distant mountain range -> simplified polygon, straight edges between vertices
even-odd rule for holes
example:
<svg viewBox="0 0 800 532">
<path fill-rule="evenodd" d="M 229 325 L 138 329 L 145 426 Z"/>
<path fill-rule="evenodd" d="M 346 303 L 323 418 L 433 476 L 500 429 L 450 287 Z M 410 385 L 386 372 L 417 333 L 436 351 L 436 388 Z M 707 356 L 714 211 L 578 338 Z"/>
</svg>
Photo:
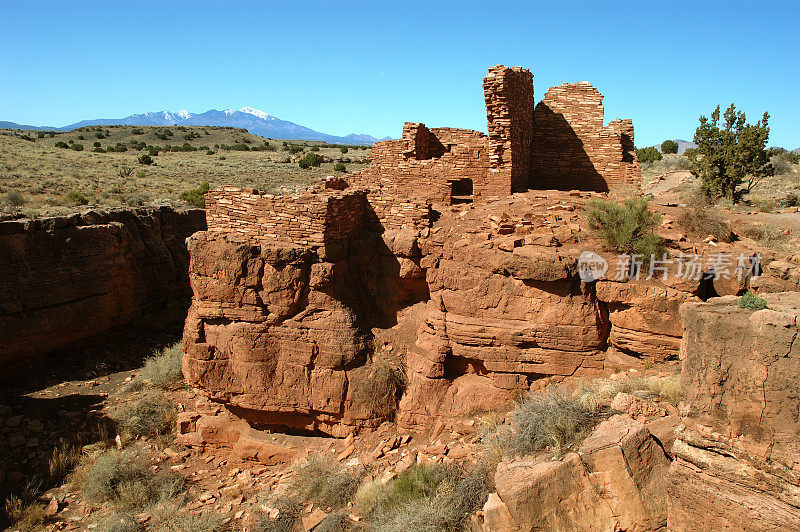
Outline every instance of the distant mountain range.
<svg viewBox="0 0 800 532">
<path fill-rule="evenodd" d="M 678 154 L 682 154 L 689 148 L 695 148 L 698 146 L 693 142 L 687 141 L 680 139 L 673 140 L 678 144 Z M 660 151 L 661 149 L 660 143 L 653 146 Z"/>
<path fill-rule="evenodd" d="M 322 141 L 330 143 L 370 145 L 377 141 L 391 139 L 391 136 L 380 139 L 364 134 L 351 134 L 344 136 L 337 136 L 319 132 L 303 126 L 271 116 L 265 112 L 251 107 L 244 107 L 240 109 L 210 110 L 199 114 L 191 113 L 185 110 L 174 112 L 165 111 L 136 114 L 121 119 L 101 119 L 85 120 L 62 127 L 33 126 L 4 121 L 0 121 L 0 128 L 57 131 L 69 131 L 82 127 L 100 125 L 133 125 L 170 126 L 174 125 L 199 126 L 214 126 L 244 128 L 252 134 L 268 138 Z"/>
</svg>

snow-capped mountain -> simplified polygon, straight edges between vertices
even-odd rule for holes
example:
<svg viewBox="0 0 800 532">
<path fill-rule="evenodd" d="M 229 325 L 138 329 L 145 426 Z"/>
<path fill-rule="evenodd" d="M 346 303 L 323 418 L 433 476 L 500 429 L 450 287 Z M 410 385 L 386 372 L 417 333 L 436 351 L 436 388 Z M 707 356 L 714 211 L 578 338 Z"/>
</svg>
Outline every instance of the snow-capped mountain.
<svg viewBox="0 0 800 532">
<path fill-rule="evenodd" d="M 377 139 L 369 135 L 355 134 L 340 136 L 325 134 L 297 124 L 274 117 L 263 111 L 252 107 L 243 107 L 239 109 L 211 110 L 197 114 L 184 110 L 172 112 L 166 110 L 132 115 L 118 119 L 102 119 L 86 120 L 60 128 L 25 126 L 8 122 L 0 122 L 0 127 L 16 129 L 38 129 L 68 131 L 82 127 L 97 125 L 153 125 L 157 126 L 188 125 L 233 127 L 247 129 L 250 133 L 270 138 L 281 139 L 314 140 L 332 143 L 363 144 L 371 144 L 377 141 L 391 138 Z"/>
</svg>

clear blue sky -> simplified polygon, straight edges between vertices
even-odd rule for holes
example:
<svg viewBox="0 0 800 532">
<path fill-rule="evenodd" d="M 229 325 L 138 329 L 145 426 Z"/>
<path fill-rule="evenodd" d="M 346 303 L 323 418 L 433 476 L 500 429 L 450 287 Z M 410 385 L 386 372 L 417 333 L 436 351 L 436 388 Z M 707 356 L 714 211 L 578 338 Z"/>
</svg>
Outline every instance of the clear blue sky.
<svg viewBox="0 0 800 532">
<path fill-rule="evenodd" d="M 29 124 L 60 126 L 90 118 L 115 118 L 146 111 L 187 109 L 193 112 L 249 105 L 284 119 L 332 134 L 362 133 L 399 136 L 403 121 L 420 121 L 433 125 L 486 129 L 481 80 L 491 64 L 522 65 L 533 70 L 537 101 L 552 85 L 588 79 L 605 95 L 606 122 L 618 117 L 634 119 L 637 146 L 651 145 L 667 138 L 691 139 L 700 113 L 709 114 L 717 103 L 735 102 L 754 121 L 767 109 L 771 115 L 771 146 L 800 147 L 800 2 L 648 2 L 527 2 L 523 3 L 404 1 L 341 2 L 67 1 L 5 2 L 0 19 L 0 119 Z"/>
</svg>

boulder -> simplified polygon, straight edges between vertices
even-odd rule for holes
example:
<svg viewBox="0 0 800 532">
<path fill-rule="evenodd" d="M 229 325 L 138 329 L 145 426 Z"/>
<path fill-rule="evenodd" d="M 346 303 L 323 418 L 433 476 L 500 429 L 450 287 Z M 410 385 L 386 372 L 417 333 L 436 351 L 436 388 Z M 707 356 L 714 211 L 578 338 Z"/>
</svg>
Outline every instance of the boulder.
<svg viewBox="0 0 800 532">
<path fill-rule="evenodd" d="M 571 452 L 559 460 L 550 460 L 545 457 L 505 460 L 499 464 L 495 478 L 496 498 L 491 496 L 484 509 L 486 530 L 614 530 L 647 531 L 663 527 L 667 520 L 664 482 L 670 461 L 660 444 L 642 424 L 624 415 L 617 415 L 600 424 L 575 452 Z"/>
</svg>

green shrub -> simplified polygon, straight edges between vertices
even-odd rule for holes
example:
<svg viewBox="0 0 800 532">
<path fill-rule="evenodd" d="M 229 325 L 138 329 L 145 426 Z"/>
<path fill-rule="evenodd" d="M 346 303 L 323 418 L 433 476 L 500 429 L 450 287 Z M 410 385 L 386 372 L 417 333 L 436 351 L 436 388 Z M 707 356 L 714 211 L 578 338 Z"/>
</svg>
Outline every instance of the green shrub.
<svg viewBox="0 0 800 532">
<path fill-rule="evenodd" d="M 84 146 L 82 144 L 76 143 L 74 144 L 72 144 L 70 148 L 75 151 L 82 151 L 84 150 Z"/>
<path fill-rule="evenodd" d="M 743 309 L 756 310 L 761 310 L 766 308 L 767 306 L 766 300 L 757 296 L 756 294 L 751 291 L 746 292 L 746 293 L 739 297 L 738 302 L 738 307 Z"/>
<path fill-rule="evenodd" d="M 399 369 L 392 366 L 382 357 L 375 357 L 370 364 L 360 370 L 365 373 L 353 381 L 353 393 L 352 398 L 354 406 L 359 407 L 377 417 L 389 417 L 394 413 L 405 386 L 404 374 Z"/>
<path fill-rule="evenodd" d="M 651 147 L 642 148 L 636 149 L 637 160 L 641 163 L 651 163 L 658 160 L 662 160 L 662 154 L 658 150 L 651 146 Z"/>
<path fill-rule="evenodd" d="M 339 463 L 313 456 L 295 467 L 295 474 L 291 485 L 301 501 L 311 501 L 323 508 L 339 508 L 345 506 L 352 498 L 359 486 L 359 478 L 342 468 Z"/>
<path fill-rule="evenodd" d="M 322 162 L 322 157 L 316 153 L 308 153 L 303 156 L 298 162 L 299 168 L 306 169 L 312 167 L 319 167 Z"/>
<path fill-rule="evenodd" d="M 317 145 L 313 146 L 310 149 L 311 152 L 319 152 L 320 149 L 319 146 L 315 146 Z"/>
<path fill-rule="evenodd" d="M 131 438 L 144 437 L 155 437 L 169 433 L 173 430 L 176 416 L 175 405 L 159 392 L 144 397 L 133 404 L 123 407 L 114 418 L 123 432 Z"/>
<path fill-rule="evenodd" d="M 23 197 L 19 192 L 14 190 L 9 192 L 5 194 L 4 199 L 4 203 L 10 206 L 18 207 L 24 205 L 25 201 Z"/>
<path fill-rule="evenodd" d="M 347 148 L 349 147 L 343 146 L 341 148 L 340 146 L 340 151 L 343 155 L 344 154 L 348 153 L 349 149 Z"/>
<path fill-rule="evenodd" d="M 98 132 L 94 134 L 97 139 L 104 139 L 105 137 L 105 135 L 101 132 Z"/>
<path fill-rule="evenodd" d="M 660 258 L 664 251 L 662 239 L 653 232 L 660 222 L 660 215 L 648 210 L 649 200 L 645 197 L 625 199 L 622 204 L 610 201 L 594 199 L 589 202 L 588 221 L 590 227 L 606 245 L 609 249 L 626 254 L 634 254 L 649 258 L 652 254 Z"/>
<path fill-rule="evenodd" d="M 146 149 L 148 150 L 148 155 L 152 157 L 157 156 L 159 153 L 159 148 L 154 146 L 150 146 Z"/>
<path fill-rule="evenodd" d="M 579 442 L 594 429 L 600 419 L 597 414 L 578 400 L 554 387 L 548 393 L 531 395 L 522 402 L 514 412 L 512 416 L 513 429 L 507 442 L 507 451 L 520 456 L 543 451 L 549 448 L 557 453 L 561 453 L 568 447 Z"/>
<path fill-rule="evenodd" d="M 336 164 L 335 162 L 333 169 L 338 172 L 346 172 L 346 168 L 345 164 L 341 162 L 337 162 Z"/>
<path fill-rule="evenodd" d="M 298 145 L 288 144 L 290 145 L 286 145 L 285 144 L 284 151 L 287 151 L 291 154 L 296 154 L 303 151 L 303 147 Z"/>
<path fill-rule="evenodd" d="M 144 165 L 152 165 L 153 163 L 153 159 L 148 154 L 144 154 L 140 156 L 139 156 L 137 160 L 138 163 Z"/>
<path fill-rule="evenodd" d="M 85 136 L 83 135 L 79 135 L 77 138 L 80 140 L 85 140 Z"/>
<path fill-rule="evenodd" d="M 206 155 L 212 155 L 216 153 L 214 151 L 209 149 L 209 150 L 206 151 Z"/>
<path fill-rule="evenodd" d="M 175 388 L 184 382 L 181 367 L 182 352 L 180 343 L 177 343 L 163 349 L 147 359 L 142 370 L 136 379 L 155 387 L 165 389 Z"/>
<path fill-rule="evenodd" d="M 204 209 L 205 205 L 204 195 L 209 192 L 210 186 L 208 182 L 204 182 L 197 188 L 185 191 L 180 194 L 180 199 L 192 206 Z M 223 159 L 222 155 L 219 159 Z"/>
<path fill-rule="evenodd" d="M 114 449 L 100 453 L 83 465 L 77 473 L 82 489 L 82 495 L 86 500 L 97 503 L 110 502 L 123 509 L 141 509 L 161 501 L 166 502 L 174 500 L 184 489 L 185 483 L 183 477 L 169 470 L 153 473 L 142 456 L 127 451 Z"/>
<path fill-rule="evenodd" d="M 92 149 L 92 152 L 97 153 L 106 153 L 106 150 L 101 147 L 96 147 Z"/>
<path fill-rule="evenodd" d="M 88 197 L 81 193 L 76 191 L 70 191 L 66 196 L 66 201 L 68 205 L 74 206 L 83 205 L 88 205 L 89 201 Z"/>
<path fill-rule="evenodd" d="M 55 147 L 64 149 L 68 149 L 69 147 L 69 145 L 65 142 L 61 141 L 58 141 L 55 143 Z"/>
<path fill-rule="evenodd" d="M 101 147 L 101 143 L 97 141 L 93 142 L 93 147 Z"/>
<path fill-rule="evenodd" d="M 142 170 L 143 171 L 137 171 L 135 175 L 135 177 L 141 179 L 147 176 L 146 172 Z"/>
<path fill-rule="evenodd" d="M 140 135 L 144 134 L 144 130 L 138 128 L 134 128 L 131 130 L 131 134 L 134 135 Z"/>
</svg>

